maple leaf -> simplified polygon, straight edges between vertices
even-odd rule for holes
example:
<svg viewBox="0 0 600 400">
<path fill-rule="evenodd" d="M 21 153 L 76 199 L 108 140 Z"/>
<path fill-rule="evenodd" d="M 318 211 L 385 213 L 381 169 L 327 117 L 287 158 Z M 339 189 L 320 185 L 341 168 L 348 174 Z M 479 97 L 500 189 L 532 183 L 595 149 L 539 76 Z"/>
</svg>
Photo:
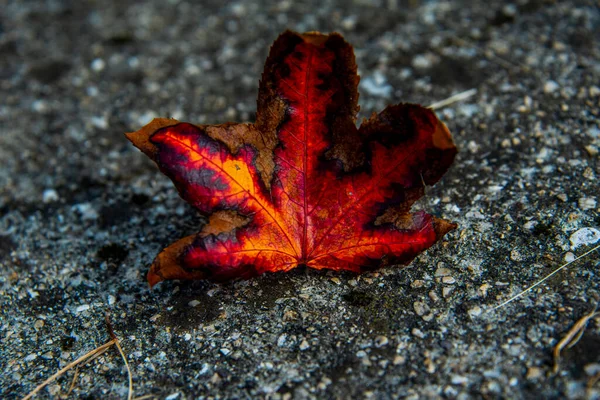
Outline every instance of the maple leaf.
<svg viewBox="0 0 600 400">
<path fill-rule="evenodd" d="M 170 119 L 156 119 L 138 131 L 127 134 L 129 140 L 152 159 L 175 184 L 181 197 L 210 218 L 202 231 L 173 243 L 156 257 L 148 274 L 150 286 L 167 279 L 207 279 L 215 281 L 252 277 L 268 271 L 287 271 L 299 265 L 320 269 L 347 270 L 360 272 L 391 264 L 407 264 L 418 254 L 432 245 L 457 225 L 422 212 L 410 213 L 411 205 L 424 194 L 424 186 L 436 183 L 450 166 L 456 153 L 449 131 L 431 110 L 412 104 L 392 105 L 356 126 L 359 78 L 352 47 L 337 33 L 326 35 L 314 32 L 302 34 L 286 31 L 274 42 L 266 62 L 259 89 L 256 122 L 213 125 L 194 125 Z"/>
</svg>

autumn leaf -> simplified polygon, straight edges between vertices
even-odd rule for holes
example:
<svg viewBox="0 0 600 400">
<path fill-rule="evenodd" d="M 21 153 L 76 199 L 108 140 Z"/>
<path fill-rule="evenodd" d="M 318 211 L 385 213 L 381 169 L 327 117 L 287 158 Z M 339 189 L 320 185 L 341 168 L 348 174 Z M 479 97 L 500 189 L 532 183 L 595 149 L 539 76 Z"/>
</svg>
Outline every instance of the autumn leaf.
<svg viewBox="0 0 600 400">
<path fill-rule="evenodd" d="M 154 260 L 148 275 L 150 285 L 169 279 L 207 279 L 215 281 L 252 277 L 268 271 L 287 271 L 301 265 L 319 269 L 347 270 L 361 272 L 387 265 L 407 264 L 418 254 L 431 246 L 456 225 L 423 212 L 410 213 L 411 205 L 424 194 L 424 186 L 436 183 L 450 166 L 456 153 L 449 131 L 431 110 L 412 104 L 392 105 L 356 126 L 359 78 L 352 47 L 338 34 L 296 33 L 288 31 L 279 36 L 271 48 L 260 83 L 256 122 L 215 125 L 194 125 L 170 119 L 156 119 L 138 131 L 127 134 L 128 139 L 153 160 L 174 183 L 181 197 L 209 217 L 208 222 L 199 233 L 179 240 L 162 251 Z"/>
</svg>

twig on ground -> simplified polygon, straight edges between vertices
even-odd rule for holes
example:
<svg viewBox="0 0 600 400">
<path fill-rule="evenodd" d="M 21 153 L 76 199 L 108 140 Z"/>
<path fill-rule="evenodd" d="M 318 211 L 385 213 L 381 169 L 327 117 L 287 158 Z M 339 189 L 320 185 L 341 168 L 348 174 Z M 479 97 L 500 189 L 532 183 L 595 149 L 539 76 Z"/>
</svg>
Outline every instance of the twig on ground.
<svg viewBox="0 0 600 400">
<path fill-rule="evenodd" d="M 593 310 L 582 318 L 580 318 L 554 348 L 553 352 L 554 364 L 552 372 L 554 375 L 559 371 L 560 365 L 561 351 L 566 348 L 571 348 L 580 340 L 585 330 L 590 319 L 591 319 L 598 315 L 597 308 L 597 303 Z"/>
<path fill-rule="evenodd" d="M 131 400 L 133 396 L 133 386 L 132 375 L 131 370 L 128 363 L 127 358 L 123 350 L 117 337 L 114 333 L 112 326 L 109 319 L 108 314 L 106 314 L 105 318 L 108 330 L 111 337 L 114 341 L 121 356 L 125 364 L 127 370 L 129 387 L 128 390 L 128 395 L 127 400 Z"/>
<path fill-rule="evenodd" d="M 39 385 L 21 400 L 26 400 L 30 399 L 38 392 L 46 386 L 61 376 L 69 370 L 86 361 L 91 357 L 107 349 L 116 343 L 114 339 L 90 351 L 69 364 L 63 368 L 46 380 Z"/>
<path fill-rule="evenodd" d="M 76 381 L 79 375 L 79 367 L 78 365 L 75 369 L 73 377 L 71 381 L 71 383 L 67 392 L 64 397 L 68 397 L 75 387 Z M 90 359 L 88 362 L 89 362 L 92 360 Z"/>
<path fill-rule="evenodd" d="M 108 350 L 111 346 L 115 345 L 124 361 L 128 374 L 128 383 L 129 381 L 128 395 L 127 400 L 133 400 L 133 386 L 132 373 L 125 354 L 121 346 L 118 338 L 115 334 L 111 323 L 107 313 L 105 319 L 108 332 L 112 340 L 92 350 L 70 363 L 40 384 L 21 400 L 28 400 L 49 384 L 73 368 L 77 368 L 68 391 L 67 395 L 71 393 L 74 387 L 78 373 L 78 367 L 80 364 L 90 362 L 101 355 Z M 154 395 L 148 395 L 135 400 L 139 400 L 143 398 L 150 398 Z"/>
<path fill-rule="evenodd" d="M 475 89 L 469 89 L 469 90 L 456 94 L 448 98 L 434 103 L 427 107 L 433 110 L 439 109 L 447 106 L 456 102 L 464 100 L 474 95 L 478 91 Z"/>
<path fill-rule="evenodd" d="M 504 306 L 521 297 L 532 290 L 540 285 L 573 263 L 583 258 L 597 250 L 600 249 L 600 244 L 575 259 L 564 264 L 544 277 L 531 286 L 520 292 L 516 295 L 512 297 L 498 305 L 488 310 L 488 312 L 494 311 Z"/>
<path fill-rule="evenodd" d="M 600 372 L 598 372 L 588 380 L 587 385 L 586 385 L 588 390 L 591 390 L 600 379 Z"/>
</svg>

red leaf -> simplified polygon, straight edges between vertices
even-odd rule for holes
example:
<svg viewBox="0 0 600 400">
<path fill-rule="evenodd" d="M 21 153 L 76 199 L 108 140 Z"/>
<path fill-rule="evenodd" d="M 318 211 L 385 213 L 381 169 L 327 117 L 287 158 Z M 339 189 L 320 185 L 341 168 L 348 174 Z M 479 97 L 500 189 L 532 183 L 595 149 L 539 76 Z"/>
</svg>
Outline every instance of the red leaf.
<svg viewBox="0 0 600 400">
<path fill-rule="evenodd" d="M 410 214 L 411 205 L 424 194 L 424 186 L 436 183 L 453 162 L 456 150 L 446 126 L 428 109 L 412 104 L 392 105 L 356 127 L 358 77 L 352 47 L 338 34 L 323 35 L 318 33 L 299 34 L 287 31 L 272 46 L 260 83 L 257 116 L 255 124 L 192 125 L 169 119 L 156 119 L 140 130 L 127 135 L 129 140 L 157 163 L 162 172 L 172 179 L 182 198 L 210 217 L 209 222 L 200 233 L 179 240 L 161 252 L 155 260 L 148 275 L 151 286 L 165 279 L 208 279 L 216 281 L 255 276 L 266 271 L 287 271 L 299 265 L 359 272 L 390 264 L 406 264 L 457 225 L 421 212 Z"/>
</svg>

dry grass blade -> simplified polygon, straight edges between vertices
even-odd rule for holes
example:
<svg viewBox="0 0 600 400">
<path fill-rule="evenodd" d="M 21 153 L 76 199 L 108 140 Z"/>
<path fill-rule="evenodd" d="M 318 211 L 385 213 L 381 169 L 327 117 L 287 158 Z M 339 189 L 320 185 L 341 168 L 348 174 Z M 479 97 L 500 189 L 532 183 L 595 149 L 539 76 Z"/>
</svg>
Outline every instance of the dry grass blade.
<svg viewBox="0 0 600 400">
<path fill-rule="evenodd" d="M 69 370 L 86 361 L 92 357 L 103 351 L 116 343 L 114 339 L 96 348 L 85 354 L 69 364 L 47 379 L 39 385 L 21 400 L 26 400 L 30 399 L 37 393 L 49 384 L 61 376 Z"/>
<path fill-rule="evenodd" d="M 560 367 L 561 351 L 566 348 L 571 348 L 579 341 L 583 334 L 585 330 L 590 319 L 594 318 L 598 314 L 596 305 L 592 311 L 577 321 L 569 331 L 565 337 L 563 337 L 555 347 L 553 351 L 554 362 L 553 371 L 552 369 L 553 375 L 557 373 Z"/>
<path fill-rule="evenodd" d="M 593 376 L 588 380 L 587 385 L 586 384 L 588 390 L 592 389 L 599 380 L 600 382 L 600 372 Z"/>
<path fill-rule="evenodd" d="M 127 399 L 132 400 L 133 396 L 133 386 L 132 375 L 130 367 L 128 363 L 127 358 L 123 350 L 117 337 L 114 333 L 112 326 L 109 319 L 108 314 L 106 314 L 105 318 L 108 330 L 111 337 L 115 343 L 120 354 L 125 364 L 128 374 L 128 380 L 129 386 L 128 391 L 128 395 Z"/>
<path fill-rule="evenodd" d="M 540 285 L 558 273 L 566 268 L 573 263 L 583 258 L 597 250 L 600 249 L 600 245 L 599 245 L 581 255 L 573 260 L 566 263 L 561 266 L 531 286 L 522 291 L 521 292 L 487 311 L 493 311 L 504 306 L 521 297 L 532 290 Z"/>
<path fill-rule="evenodd" d="M 446 99 L 431 104 L 428 108 L 435 110 L 445 107 L 456 102 L 464 100 L 474 95 L 478 91 L 475 89 L 472 89 L 456 94 Z"/>
<path fill-rule="evenodd" d="M 79 366 L 75 367 L 75 372 L 68 390 L 65 396 L 66 397 L 68 397 L 71 393 L 75 387 L 76 382 L 79 375 Z M 91 358 L 89 361 L 91 362 Z"/>
<path fill-rule="evenodd" d="M 100 356 L 113 345 L 116 346 L 125 364 L 128 374 L 129 387 L 127 400 L 133 400 L 133 386 L 132 373 L 125 354 L 121 346 L 118 338 L 115 334 L 107 313 L 105 319 L 107 327 L 111 340 L 108 342 L 92 350 L 70 363 L 39 385 L 21 400 L 26 400 L 30 399 L 41 390 L 49 384 L 64 374 L 71 369 L 76 367 L 85 362 L 89 362 Z M 68 391 L 67 396 L 71 393 L 75 385 L 76 379 L 78 375 L 78 370 L 77 368 Z M 150 398 L 154 396 L 150 395 L 148 396 L 144 396 L 141 398 Z"/>
<path fill-rule="evenodd" d="M 66 397 L 68 397 L 73 390 L 79 373 L 79 369 L 80 365 L 79 365 L 75 367 L 75 372 L 68 390 L 65 396 Z M 86 363 L 90 363 L 97 358 L 104 354 L 109 348 L 104 348 L 104 349 L 96 353 L 86 361 Z"/>
</svg>

